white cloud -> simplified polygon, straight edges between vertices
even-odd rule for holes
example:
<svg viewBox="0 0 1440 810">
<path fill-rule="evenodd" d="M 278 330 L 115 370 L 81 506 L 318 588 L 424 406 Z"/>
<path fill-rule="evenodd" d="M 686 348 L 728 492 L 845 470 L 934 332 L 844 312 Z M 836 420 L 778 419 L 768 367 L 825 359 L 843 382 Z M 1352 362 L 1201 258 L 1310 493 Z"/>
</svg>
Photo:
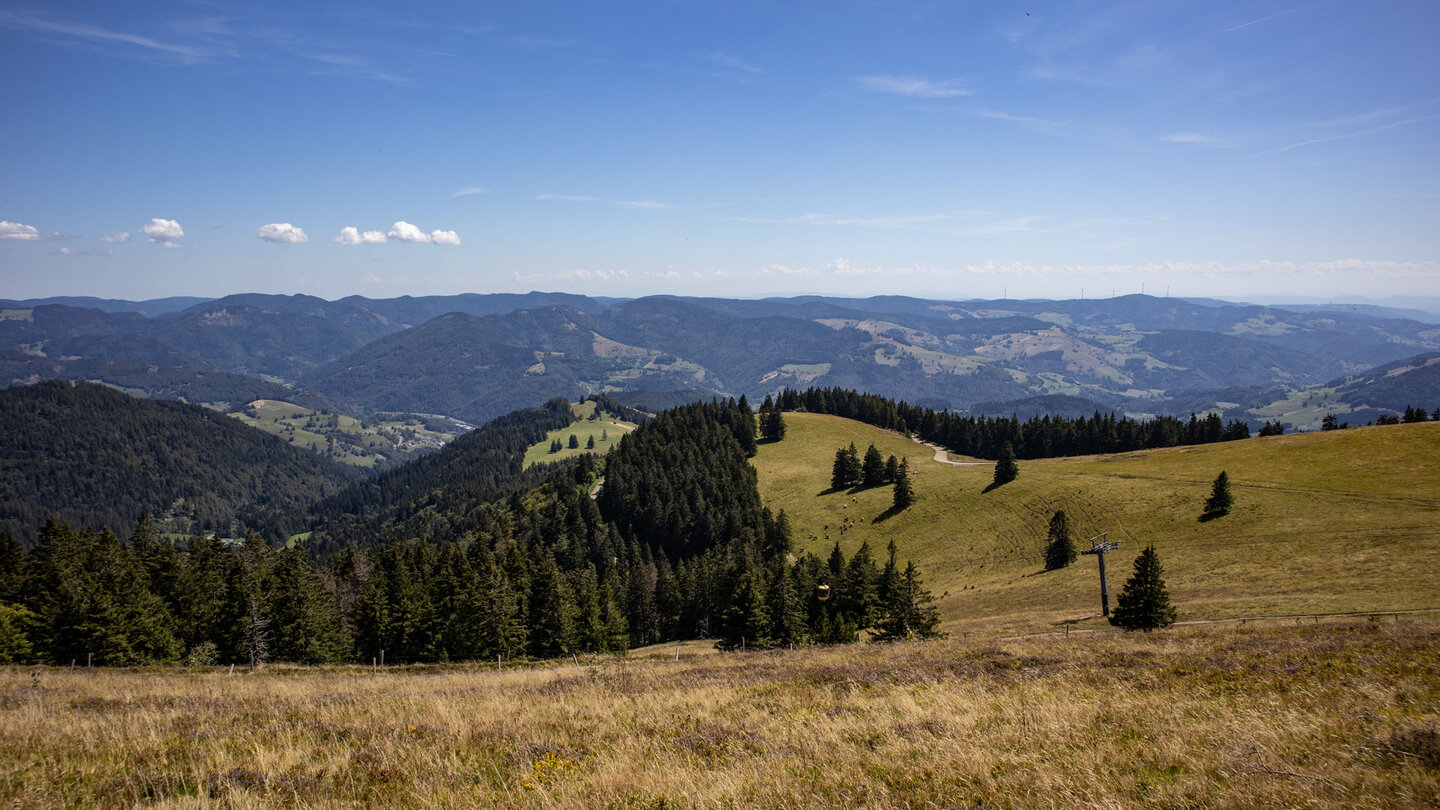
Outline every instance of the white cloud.
<svg viewBox="0 0 1440 810">
<path fill-rule="evenodd" d="M 44 236 L 33 226 L 0 220 L 0 240 L 40 241 Z"/>
<path fill-rule="evenodd" d="M 345 245 L 382 244 L 388 241 L 386 235 L 379 231 L 359 231 L 355 226 L 347 226 L 342 228 L 339 234 L 333 238 L 334 242 Z"/>
<path fill-rule="evenodd" d="M 459 246 L 461 243 L 460 239 L 455 231 L 434 230 L 430 233 L 429 238 L 434 244 L 444 246 Z"/>
<path fill-rule="evenodd" d="M 132 234 L 127 231 L 120 231 L 114 233 L 102 235 L 98 237 L 99 241 L 105 242 L 120 243 L 128 242 Z"/>
<path fill-rule="evenodd" d="M 893 76 L 874 75 L 858 77 L 858 82 L 866 89 L 872 91 L 919 98 L 951 98 L 971 95 L 974 91 L 964 87 L 960 79 L 951 79 L 940 81 L 932 81 L 926 78 L 911 76 Z"/>
<path fill-rule="evenodd" d="M 653 200 L 626 200 L 617 202 L 618 205 L 630 208 L 656 210 L 673 208 L 674 206 L 670 204 Z"/>
<path fill-rule="evenodd" d="M 389 237 L 398 241 L 416 243 L 429 242 L 431 237 L 419 228 L 405 221 L 395 221 L 388 233 Z"/>
<path fill-rule="evenodd" d="M 458 189 L 450 195 L 452 198 L 489 193 L 490 189 L 481 187 L 471 186 Z"/>
<path fill-rule="evenodd" d="M 148 240 L 163 247 L 170 248 L 180 247 L 178 240 L 184 236 L 183 228 L 177 221 L 160 218 L 153 218 L 149 223 L 141 227 L 140 231 L 146 235 Z"/>
<path fill-rule="evenodd" d="M 271 242 L 289 244 L 305 243 L 310 240 L 302 229 L 289 223 L 272 223 L 261 226 L 255 230 L 257 238 Z"/>
<path fill-rule="evenodd" d="M 55 251 L 58 255 L 69 256 L 93 256 L 106 257 L 113 256 L 113 250 L 107 248 L 102 250 L 96 249 L 83 249 L 79 250 L 66 247 L 62 247 Z"/>
</svg>

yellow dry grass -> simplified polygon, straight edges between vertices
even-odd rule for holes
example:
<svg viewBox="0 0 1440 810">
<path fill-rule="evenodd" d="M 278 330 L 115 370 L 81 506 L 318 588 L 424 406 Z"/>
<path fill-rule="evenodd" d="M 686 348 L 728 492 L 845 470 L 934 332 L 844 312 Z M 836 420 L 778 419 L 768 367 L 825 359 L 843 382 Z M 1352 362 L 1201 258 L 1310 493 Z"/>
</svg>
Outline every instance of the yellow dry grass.
<svg viewBox="0 0 1440 810">
<path fill-rule="evenodd" d="M 15 806 L 688 808 L 1127 807 L 1423 807 L 1440 801 L 1440 742 L 1436 736 L 1440 689 L 1440 623 L 1388 619 L 1289 626 L 1201 626 L 1147 635 L 1107 631 L 976 644 L 953 640 L 753 653 L 641 657 L 497 673 L 490 667 L 263 669 L 254 673 L 0 668 L 0 800 Z"/>
<path fill-rule="evenodd" d="M 1107 558 L 1112 605 L 1140 549 L 1152 542 L 1160 553 L 1173 603 L 1184 621 L 1275 615 L 1392 611 L 1440 607 L 1440 423 L 1363 428 L 1116 455 L 1020 462 L 1020 479 L 992 491 L 993 462 L 957 467 L 936 462 L 930 449 L 897 434 L 839 417 L 786 413 L 787 437 L 778 444 L 762 444 L 755 460 L 765 505 L 788 512 L 800 548 L 825 556 L 836 539 L 848 555 L 864 540 L 880 555 L 893 538 L 902 558 L 916 559 L 938 601 L 945 627 L 950 632 L 995 635 L 1100 625 L 1097 561 L 1088 555 L 1062 571 L 1042 571 L 1047 523 L 1056 509 L 1065 509 L 1082 543 L 1103 531 L 1123 546 Z M 835 450 L 852 442 L 863 452 L 872 441 L 882 453 L 910 457 L 918 503 L 890 516 L 891 488 L 830 492 L 829 481 Z M 1207 523 L 1197 520 L 1215 477 L 1222 469 L 1228 473 L 1237 504 L 1230 515 Z"/>
</svg>

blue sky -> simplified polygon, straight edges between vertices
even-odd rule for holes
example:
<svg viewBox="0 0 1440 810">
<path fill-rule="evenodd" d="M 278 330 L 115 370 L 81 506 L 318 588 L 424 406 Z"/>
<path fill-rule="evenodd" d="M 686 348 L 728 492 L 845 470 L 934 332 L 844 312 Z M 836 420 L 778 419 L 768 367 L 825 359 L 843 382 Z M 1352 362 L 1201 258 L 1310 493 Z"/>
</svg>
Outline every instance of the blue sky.
<svg viewBox="0 0 1440 810">
<path fill-rule="evenodd" d="M 239 3 L 0 3 L 0 151 L 0 298 L 84 294 L 130 298 L 260 292 L 377 296 L 542 289 L 616 295 L 907 294 L 952 297 L 1074 297 L 1136 292 L 1229 296 L 1440 295 L 1440 2 L 910 2 Z"/>
</svg>

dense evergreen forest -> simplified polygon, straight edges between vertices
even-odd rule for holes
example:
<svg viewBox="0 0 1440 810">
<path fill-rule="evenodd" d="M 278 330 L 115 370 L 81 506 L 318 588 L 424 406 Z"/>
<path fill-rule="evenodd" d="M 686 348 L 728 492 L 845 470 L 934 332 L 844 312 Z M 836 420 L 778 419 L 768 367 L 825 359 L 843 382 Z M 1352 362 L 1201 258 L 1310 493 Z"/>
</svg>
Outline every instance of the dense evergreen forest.
<svg viewBox="0 0 1440 810">
<path fill-rule="evenodd" d="M 277 537 L 304 526 L 299 517 L 312 503 L 360 477 L 353 469 L 321 459 L 209 409 L 177 402 L 142 400 L 98 384 L 50 381 L 0 391 L 0 529 L 29 545 L 38 538 L 37 530 L 50 514 L 77 525 L 108 526 L 127 532 L 140 512 L 166 513 L 177 530 L 230 532 L 233 525 L 251 527 Z"/>
<path fill-rule="evenodd" d="M 1219 415 L 1212 413 L 1198 419 L 1193 413 L 1188 421 L 1164 415 L 1145 422 L 1098 412 L 1089 417 L 1070 418 L 1043 416 L 1021 421 L 1015 418 L 959 415 L 895 402 L 880 396 L 835 388 L 822 389 L 812 388 L 804 391 L 784 390 L 777 398 L 777 406 L 783 410 L 830 414 L 917 436 L 921 440 L 941 445 L 951 452 L 986 459 L 997 459 L 1007 443 L 1020 460 L 1124 452 L 1249 438 L 1249 427 L 1238 419 L 1225 424 Z"/>
<path fill-rule="evenodd" d="M 198 664 L 281 660 L 308 663 L 385 660 L 403 662 L 558 656 L 580 652 L 610 652 L 679 638 L 713 638 L 724 648 L 847 642 L 861 637 L 900 638 L 935 634 L 938 618 L 915 565 L 900 565 L 893 544 L 883 565 L 866 545 L 847 559 L 837 545 L 826 559 L 792 553 L 787 517 L 762 508 L 749 459 L 756 447 L 756 417 L 743 400 L 693 404 L 662 414 L 624 438 L 605 461 L 602 484 L 600 462 L 589 456 L 551 473 L 537 488 L 486 504 L 465 503 L 466 515 L 446 534 L 432 528 L 430 537 L 383 540 L 373 549 L 345 541 L 319 566 L 299 544 L 277 551 L 257 533 L 232 546 L 210 536 L 179 547 L 157 536 L 150 518 L 142 516 L 127 543 L 106 529 L 77 529 L 54 519 L 46 522 L 28 554 L 13 536 L 0 536 L 0 660 L 118 664 L 186 661 Z"/>
<path fill-rule="evenodd" d="M 567 427 L 573 419 L 568 400 L 556 397 L 541 407 L 512 412 L 452 441 L 441 450 L 385 472 L 375 478 L 356 483 L 312 507 L 309 518 L 313 527 L 308 547 L 322 560 L 348 543 L 372 550 L 397 539 L 418 539 L 436 544 L 476 529 L 476 510 L 487 504 L 536 487 L 557 470 L 574 461 L 523 466 L 526 448 L 543 440 L 547 432 Z M 645 423 L 651 416 L 603 395 L 591 395 L 598 412 L 635 423 Z"/>
</svg>

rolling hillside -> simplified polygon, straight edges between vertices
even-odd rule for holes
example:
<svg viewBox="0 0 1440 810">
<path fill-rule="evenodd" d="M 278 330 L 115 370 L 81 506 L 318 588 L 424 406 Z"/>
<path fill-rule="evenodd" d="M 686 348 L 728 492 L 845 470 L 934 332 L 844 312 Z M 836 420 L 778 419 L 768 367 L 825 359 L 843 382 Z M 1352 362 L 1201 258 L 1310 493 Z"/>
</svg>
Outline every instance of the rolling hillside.
<svg viewBox="0 0 1440 810">
<path fill-rule="evenodd" d="M 933 460 L 934 451 L 902 436 L 836 417 L 787 412 L 787 437 L 779 444 L 762 444 L 755 461 L 766 506 L 788 511 L 799 549 L 825 554 L 836 539 L 848 555 L 864 540 L 880 553 L 893 538 L 902 557 L 912 557 L 923 567 L 949 630 L 991 635 L 1100 625 L 1096 558 L 1088 555 L 1061 572 L 1042 572 L 1042 551 L 1048 522 L 1055 509 L 1065 509 L 1083 549 L 1089 537 L 1104 532 L 1123 546 L 1107 558 L 1112 606 L 1141 547 L 1154 542 L 1164 564 L 1170 591 L 1182 621 L 1265 615 L 1440 608 L 1440 422 L 1266 438 L 1120 455 L 1022 462 L 1020 479 L 990 492 L 994 464 L 960 459 L 961 465 Z M 852 442 L 862 451 L 873 442 L 882 453 L 910 457 L 918 502 L 906 511 L 885 518 L 892 501 L 890 487 L 854 492 L 830 492 L 829 477 L 835 450 Z M 1197 519 L 1214 477 L 1224 469 L 1230 478 L 1237 505 L 1229 516 L 1203 523 Z M 856 524 L 841 536 L 846 517 Z"/>
</svg>

